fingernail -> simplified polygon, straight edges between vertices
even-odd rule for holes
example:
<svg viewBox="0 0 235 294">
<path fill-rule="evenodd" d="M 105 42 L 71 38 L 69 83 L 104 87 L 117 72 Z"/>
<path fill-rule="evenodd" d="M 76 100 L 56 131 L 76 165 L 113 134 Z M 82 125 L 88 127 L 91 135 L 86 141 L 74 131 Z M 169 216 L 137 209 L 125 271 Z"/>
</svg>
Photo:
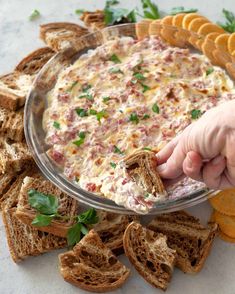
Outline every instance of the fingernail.
<svg viewBox="0 0 235 294">
<path fill-rule="evenodd" d="M 220 155 L 216 157 L 212 160 L 212 164 L 215 165 L 219 164 L 220 162 L 224 160 L 224 156 Z"/>
<path fill-rule="evenodd" d="M 158 166 L 157 167 L 157 171 L 159 172 L 163 172 L 161 171 L 165 170 L 166 166 L 166 163 L 163 164 Z"/>
</svg>

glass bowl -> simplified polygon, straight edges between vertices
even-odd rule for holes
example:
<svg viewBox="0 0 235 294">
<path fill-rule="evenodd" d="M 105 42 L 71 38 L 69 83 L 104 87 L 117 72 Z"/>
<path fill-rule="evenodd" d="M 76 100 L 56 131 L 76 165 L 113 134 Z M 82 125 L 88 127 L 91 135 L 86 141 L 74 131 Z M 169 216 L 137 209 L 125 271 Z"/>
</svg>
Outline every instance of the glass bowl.
<svg viewBox="0 0 235 294">
<path fill-rule="evenodd" d="M 46 153 L 49 147 L 45 142 L 45 133 L 42 127 L 42 118 L 44 111 L 47 107 L 47 93 L 54 87 L 58 75 L 62 69 L 76 61 L 79 56 L 91 49 L 93 49 L 107 41 L 117 37 L 126 36 L 130 36 L 134 38 L 146 36 L 151 29 L 151 34 L 158 35 L 173 45 L 188 48 L 194 52 L 203 42 L 207 42 L 207 46 L 203 48 L 203 52 L 214 64 L 225 67 L 232 76 L 234 74 L 234 70 L 232 57 L 221 48 L 217 48 L 212 40 L 208 40 L 204 37 L 177 27 L 162 25 L 158 23 L 150 28 L 148 22 L 143 22 L 138 24 L 128 24 L 109 27 L 91 34 L 79 38 L 73 48 L 68 48 L 63 51 L 56 54 L 41 70 L 35 80 L 26 102 L 24 119 L 25 129 L 25 134 L 28 145 L 38 166 L 46 178 L 47 178 L 67 194 L 77 199 L 81 203 L 96 208 L 116 213 L 129 214 L 135 214 L 134 212 L 127 209 L 116 204 L 110 200 L 90 192 L 86 191 L 65 177 L 60 169 L 50 159 Z M 157 203 L 155 207 L 148 214 L 152 215 L 179 210 L 195 205 L 204 201 L 217 192 L 204 188 L 184 195 L 184 197 L 176 199 L 172 199 Z"/>
</svg>

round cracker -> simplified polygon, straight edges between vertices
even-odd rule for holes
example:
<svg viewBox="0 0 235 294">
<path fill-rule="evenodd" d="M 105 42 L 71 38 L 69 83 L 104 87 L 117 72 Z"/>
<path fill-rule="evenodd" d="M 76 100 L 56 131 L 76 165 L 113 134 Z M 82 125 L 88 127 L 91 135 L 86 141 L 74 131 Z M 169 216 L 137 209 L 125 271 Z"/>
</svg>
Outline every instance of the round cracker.
<svg viewBox="0 0 235 294">
<path fill-rule="evenodd" d="M 225 34 L 220 34 L 215 40 L 216 47 L 219 48 L 224 49 L 222 50 L 228 51 L 228 40 L 230 36 L 230 34 L 224 33 Z"/>
<path fill-rule="evenodd" d="M 219 238 L 226 242 L 233 243 L 235 243 L 235 238 L 232 238 L 228 236 L 221 231 L 219 231 Z"/>
<path fill-rule="evenodd" d="M 149 29 L 149 35 L 160 35 L 161 27 L 161 20 L 159 19 L 154 21 L 150 24 Z"/>
<path fill-rule="evenodd" d="M 226 65 L 226 69 L 230 76 L 235 80 L 235 63 L 227 63 Z"/>
<path fill-rule="evenodd" d="M 235 49 L 235 32 L 231 34 L 228 40 L 228 49 L 230 53 L 234 53 L 233 52 Z"/>
<path fill-rule="evenodd" d="M 178 14 L 174 16 L 173 15 L 172 25 L 176 26 L 177 27 L 182 27 L 182 25 L 183 19 L 186 14 L 184 13 L 180 13 Z"/>
<path fill-rule="evenodd" d="M 202 25 L 198 31 L 198 34 L 202 35 L 206 35 L 212 32 L 224 33 L 224 30 L 220 27 L 219 26 L 212 23 L 206 23 Z"/>
<path fill-rule="evenodd" d="M 226 235 L 232 238 L 235 238 L 235 217 L 233 216 L 228 216 L 217 211 L 215 211 L 214 210 L 212 219 L 219 225 L 219 229 Z"/>
<path fill-rule="evenodd" d="M 182 22 L 182 26 L 184 29 L 188 29 L 189 26 L 192 20 L 196 18 L 201 17 L 203 18 L 203 16 L 198 15 L 200 14 L 194 13 L 188 13 L 190 14 L 186 14 L 184 17 Z"/>
<path fill-rule="evenodd" d="M 138 39 L 142 39 L 148 36 L 149 36 L 149 27 L 151 23 L 150 22 L 142 21 L 138 23 L 137 22 L 135 26 L 136 34 L 136 35 Z"/>
<path fill-rule="evenodd" d="M 173 23 L 173 16 L 169 15 L 167 16 L 165 16 L 165 17 L 161 19 L 161 24 L 166 25 L 172 25 Z"/>
<path fill-rule="evenodd" d="M 232 62 L 232 59 L 230 54 L 224 50 L 220 49 L 219 50 L 218 48 L 213 51 L 213 55 L 217 62 L 217 65 L 222 66 L 220 67 L 226 68 L 226 64 Z"/>
<path fill-rule="evenodd" d="M 198 18 L 193 19 L 190 23 L 188 27 L 188 30 L 195 32 L 198 32 L 201 26 L 206 23 L 210 23 L 209 22 L 206 18 L 202 17 L 198 17 Z"/>
<path fill-rule="evenodd" d="M 214 32 L 210 33 L 209 34 L 205 36 L 205 41 L 209 40 L 214 41 L 216 40 L 214 39 L 218 38 L 216 37 L 220 35 L 220 33 Z"/>
<path fill-rule="evenodd" d="M 161 29 L 161 36 L 171 45 L 179 47 L 185 47 L 185 41 L 177 37 L 177 29 L 174 30 L 171 26 L 171 28 L 166 26 Z"/>
<path fill-rule="evenodd" d="M 203 54 L 207 56 L 211 62 L 215 65 L 217 65 L 217 62 L 215 58 L 214 57 L 213 52 L 216 48 L 214 42 L 210 41 L 212 40 L 206 40 L 208 41 L 205 40 L 202 45 L 201 47 Z"/>
<path fill-rule="evenodd" d="M 235 216 L 235 189 L 228 189 L 223 191 L 222 191 L 217 194 L 213 197 L 209 199 L 209 201 L 213 208 L 221 213 L 231 216 Z"/>
<path fill-rule="evenodd" d="M 199 40 L 200 42 L 199 37 L 197 34 L 191 33 L 191 35 L 189 39 L 189 43 L 195 48 L 201 50 L 201 47 L 198 47 L 197 43 L 198 43 Z"/>
</svg>

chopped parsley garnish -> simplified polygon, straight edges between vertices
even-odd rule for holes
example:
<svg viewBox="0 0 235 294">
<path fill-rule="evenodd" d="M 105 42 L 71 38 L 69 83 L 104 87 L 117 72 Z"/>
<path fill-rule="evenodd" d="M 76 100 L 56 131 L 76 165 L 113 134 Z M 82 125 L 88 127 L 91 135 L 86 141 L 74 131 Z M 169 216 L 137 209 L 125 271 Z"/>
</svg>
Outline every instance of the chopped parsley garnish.
<svg viewBox="0 0 235 294">
<path fill-rule="evenodd" d="M 73 142 L 73 144 L 74 144 L 79 147 L 79 146 L 83 144 L 85 140 L 85 132 L 79 132 L 78 136 L 79 136 L 80 139 Z"/>
<path fill-rule="evenodd" d="M 119 2 L 118 0 L 107 0 L 106 3 L 106 7 L 112 6 L 120 3 Z"/>
<path fill-rule="evenodd" d="M 114 153 L 121 154 L 125 153 L 119 149 L 115 144 L 114 147 Z"/>
<path fill-rule="evenodd" d="M 213 71 L 214 73 L 214 68 L 208 68 L 206 71 L 206 76 L 210 75 Z"/>
<path fill-rule="evenodd" d="M 119 73 L 123 74 L 123 72 L 118 68 L 112 68 L 108 71 L 111 73 Z"/>
<path fill-rule="evenodd" d="M 79 138 L 84 139 L 85 139 L 85 132 L 79 132 Z"/>
<path fill-rule="evenodd" d="M 149 90 L 150 90 L 150 87 L 142 83 L 141 84 L 142 88 L 143 86 L 143 93 L 144 93 Z"/>
<path fill-rule="evenodd" d="M 101 112 L 97 112 L 96 116 L 98 121 L 100 122 L 101 118 L 106 117 L 107 117 L 107 113 L 103 110 L 99 111 Z"/>
<path fill-rule="evenodd" d="M 135 79 L 131 80 L 132 85 L 133 84 L 135 84 L 139 81 L 136 79 Z"/>
<path fill-rule="evenodd" d="M 87 93 L 83 94 L 82 93 L 79 97 L 80 99 L 85 98 L 89 100 L 93 100 L 93 96 L 91 94 Z"/>
<path fill-rule="evenodd" d="M 108 96 L 104 97 L 103 98 L 103 102 L 105 103 L 109 101 L 110 99 L 110 97 Z"/>
<path fill-rule="evenodd" d="M 185 8 L 182 6 L 178 6 L 180 7 L 173 7 L 170 13 L 171 15 L 175 15 L 181 13 L 193 13 L 198 11 L 198 9 L 192 8 Z"/>
<path fill-rule="evenodd" d="M 80 117 L 84 117 L 89 115 L 88 114 L 86 110 L 82 108 L 78 108 L 77 107 L 76 112 Z"/>
<path fill-rule="evenodd" d="M 138 80 L 145 80 L 145 78 L 142 73 L 137 72 L 132 75 Z"/>
<path fill-rule="evenodd" d="M 89 114 L 94 115 L 98 114 L 97 113 L 97 111 L 93 109 L 90 109 L 89 112 Z"/>
<path fill-rule="evenodd" d="M 117 64 L 117 63 L 121 63 L 121 61 L 116 54 L 114 54 L 110 57 L 110 61 L 111 61 Z"/>
<path fill-rule="evenodd" d="M 143 16 L 144 18 L 155 19 L 159 19 L 160 17 L 160 15 L 157 5 L 150 0 L 141 0 L 142 4 L 143 12 L 144 15 Z"/>
<path fill-rule="evenodd" d="M 144 147 L 143 150 L 152 151 L 152 149 L 148 147 Z"/>
<path fill-rule="evenodd" d="M 230 33 L 231 33 L 235 32 L 235 14 L 232 12 L 225 9 L 222 10 L 224 16 L 226 20 L 227 21 L 223 24 L 219 22 L 218 21 L 218 25 L 219 25 L 226 31 Z"/>
<path fill-rule="evenodd" d="M 117 165 L 115 164 L 117 163 L 111 162 L 110 161 L 110 166 L 115 169 Z"/>
<path fill-rule="evenodd" d="M 144 198 L 147 198 L 151 195 L 149 193 L 145 193 Z"/>
<path fill-rule="evenodd" d="M 194 119 L 198 119 L 202 114 L 201 110 L 197 109 L 193 109 L 191 112 L 191 118 Z"/>
<path fill-rule="evenodd" d="M 83 9 L 76 9 L 75 12 L 75 14 L 80 15 L 86 11 Z"/>
<path fill-rule="evenodd" d="M 147 119 L 150 118 L 150 115 L 146 114 L 144 114 L 143 119 Z"/>
<path fill-rule="evenodd" d="M 57 129 L 60 129 L 60 123 L 56 121 L 54 121 L 53 126 L 54 127 Z"/>
<path fill-rule="evenodd" d="M 87 92 L 88 90 L 92 88 L 93 87 L 89 84 L 85 86 L 82 88 L 83 93 L 84 92 Z"/>
<path fill-rule="evenodd" d="M 70 92 L 71 92 L 74 87 L 78 84 L 78 81 L 73 82 L 72 84 L 67 91 Z"/>
<path fill-rule="evenodd" d="M 40 13 L 36 8 L 35 11 L 34 9 L 29 17 L 29 20 L 32 21 L 40 17 Z"/>
<path fill-rule="evenodd" d="M 137 124 L 139 123 L 139 119 L 137 113 L 131 113 L 130 118 L 129 116 L 129 121 L 130 121 Z"/>
<path fill-rule="evenodd" d="M 158 105 L 156 104 L 158 103 L 154 103 L 152 107 L 152 111 L 159 114 L 160 110 Z"/>
</svg>

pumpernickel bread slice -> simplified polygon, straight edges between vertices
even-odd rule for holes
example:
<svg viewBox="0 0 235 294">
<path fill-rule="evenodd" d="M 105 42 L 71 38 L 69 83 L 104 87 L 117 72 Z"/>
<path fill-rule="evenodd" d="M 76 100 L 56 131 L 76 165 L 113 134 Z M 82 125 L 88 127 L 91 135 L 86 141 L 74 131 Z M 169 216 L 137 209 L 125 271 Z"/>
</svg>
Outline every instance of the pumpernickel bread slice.
<svg viewBox="0 0 235 294">
<path fill-rule="evenodd" d="M 47 62 L 51 57 L 55 55 L 55 53 L 51 48 L 47 47 L 42 47 L 44 48 L 40 48 L 32 52 L 20 61 L 20 63 L 16 66 L 15 70 L 22 73 L 30 75 L 36 75 L 40 70 Z"/>
<path fill-rule="evenodd" d="M 169 247 L 177 251 L 176 266 L 186 273 L 195 273 L 199 272 L 202 268 L 209 253 L 214 239 L 217 233 L 217 225 L 213 224 L 207 228 L 201 225 L 198 219 L 182 211 L 174 212 L 175 213 L 164 214 L 157 216 L 149 223 L 148 228 L 154 231 L 154 232 L 161 233 L 167 236 L 167 243 Z"/>
<path fill-rule="evenodd" d="M 98 211 L 97 214 L 99 218 L 99 222 L 93 226 L 93 228 L 99 235 L 103 243 L 116 255 L 122 254 L 124 250 L 123 249 L 123 237 L 126 227 L 133 221 L 138 221 L 139 217 L 137 216 L 117 214 L 104 211 Z"/>
<path fill-rule="evenodd" d="M 78 287 L 87 291 L 102 293 L 114 290 L 122 286 L 130 274 L 130 270 L 118 260 L 108 247 L 103 244 L 98 234 L 93 229 L 70 251 L 59 255 L 60 271 L 65 281 L 66 281 Z"/>
<path fill-rule="evenodd" d="M 70 217 L 68 220 L 54 219 L 50 225 L 42 227 L 37 227 L 37 229 L 44 232 L 48 232 L 61 237 L 66 237 L 68 229 L 75 223 L 74 216 L 78 215 L 78 201 L 71 197 L 67 195 L 54 185 L 50 182 L 41 178 L 25 177 L 22 185 L 20 190 L 18 204 L 16 212 L 16 216 L 25 224 L 30 225 L 37 214 L 36 210 L 30 206 L 29 201 L 28 190 L 35 190 L 42 193 L 53 195 L 58 198 L 59 202 L 59 206 L 58 211 L 60 215 Z"/>
<path fill-rule="evenodd" d="M 20 108 L 24 105 L 27 93 L 28 93 L 31 87 L 33 81 L 33 77 L 27 74 L 26 74 L 16 71 L 9 74 L 1 76 L 0 79 L 0 107 L 2 107 L 11 110 L 16 110 Z"/>
<path fill-rule="evenodd" d="M 145 228 L 138 223 L 134 222 L 129 224 L 125 232 L 123 241 L 125 253 L 128 258 L 142 277 L 153 286 L 161 289 L 166 290 L 171 279 L 174 267 L 176 256 L 176 251 L 168 247 L 166 242 L 167 238 L 163 234 L 157 233 Z"/>
<path fill-rule="evenodd" d="M 88 31 L 86 28 L 82 27 L 77 24 L 66 22 L 56 22 L 54 23 L 50 23 L 41 25 L 40 30 L 40 37 L 45 43 L 48 46 L 53 50 L 57 52 L 69 47 L 74 47 L 74 45 L 80 37 L 88 33 Z"/>
</svg>

